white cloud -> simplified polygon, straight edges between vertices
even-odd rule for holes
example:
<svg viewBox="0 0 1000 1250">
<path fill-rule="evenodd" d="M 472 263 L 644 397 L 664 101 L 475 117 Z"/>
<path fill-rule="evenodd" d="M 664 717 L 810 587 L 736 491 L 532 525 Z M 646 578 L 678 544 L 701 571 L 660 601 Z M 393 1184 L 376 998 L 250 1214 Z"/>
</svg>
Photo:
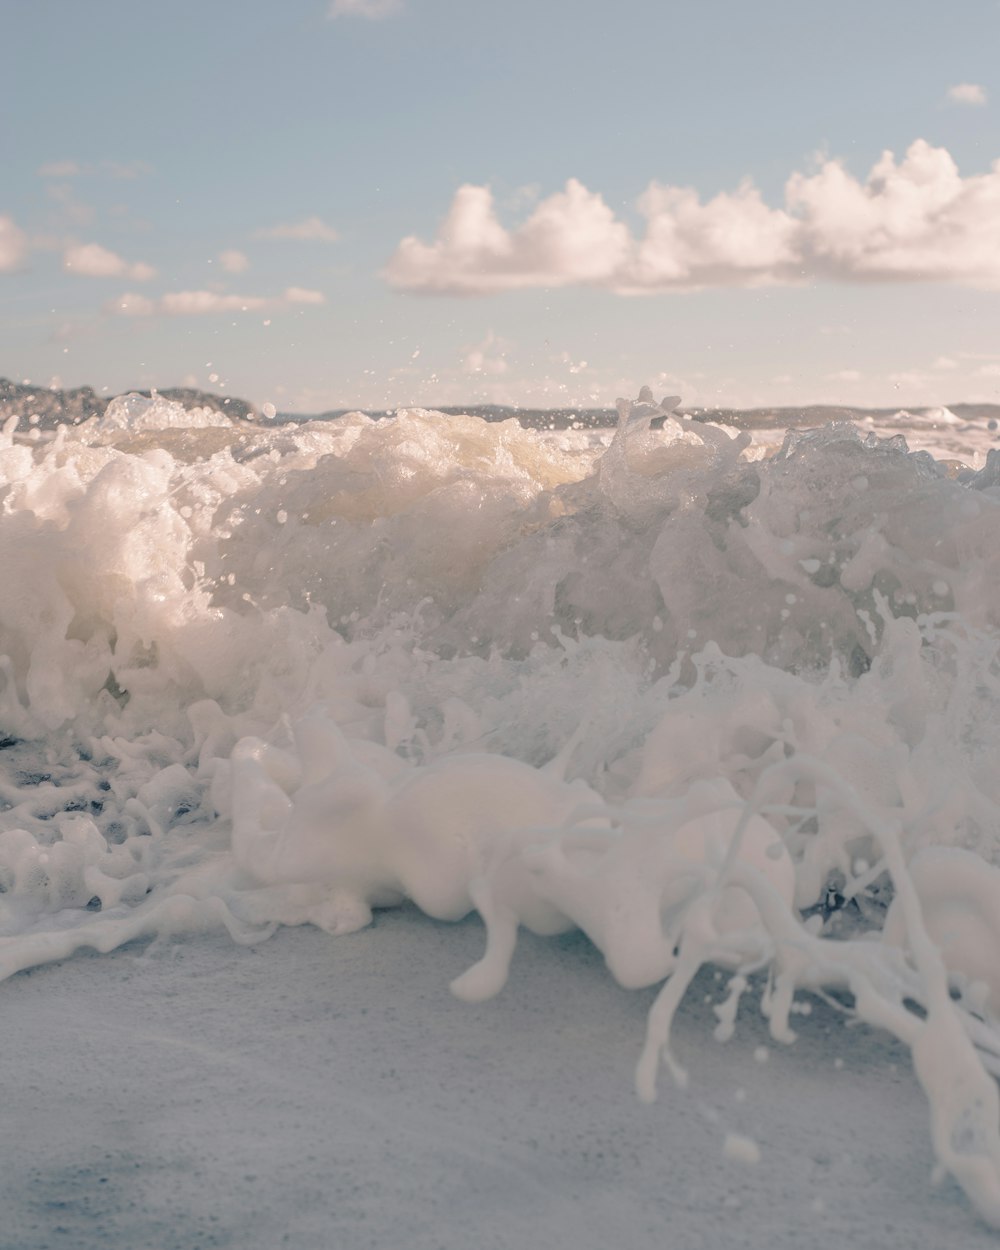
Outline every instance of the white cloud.
<svg viewBox="0 0 1000 1250">
<path fill-rule="evenodd" d="M 125 162 L 104 160 L 97 164 L 84 164 L 75 160 L 66 159 L 44 163 L 37 171 L 38 177 L 64 179 L 87 175 L 103 174 L 112 178 L 130 180 L 153 173 L 153 168 L 148 162 L 140 160 Z"/>
<path fill-rule="evenodd" d="M 28 246 L 27 236 L 9 216 L 0 216 L 0 272 L 13 270 L 19 265 L 27 254 Z"/>
<path fill-rule="evenodd" d="M 844 369 L 826 375 L 828 380 L 834 381 L 855 382 L 862 380 L 863 374 L 857 370 L 849 369 Z"/>
<path fill-rule="evenodd" d="M 166 293 L 155 301 L 134 293 L 127 293 L 105 304 L 105 311 L 111 315 L 141 317 L 156 315 L 170 317 L 207 316 L 243 312 L 286 309 L 298 306 L 322 304 L 326 302 L 321 292 L 289 286 L 280 296 L 270 297 L 223 293 L 202 289 Z"/>
<path fill-rule="evenodd" d="M 282 298 L 284 303 L 290 305 L 320 305 L 326 302 L 325 296 L 317 290 L 300 288 L 292 286 L 286 289 Z"/>
<path fill-rule="evenodd" d="M 206 290 L 191 290 L 164 294 L 158 302 L 158 311 L 168 316 L 196 316 L 230 312 L 255 311 L 267 306 L 268 301 L 262 297 L 222 294 Z"/>
<path fill-rule="evenodd" d="M 976 106 L 984 106 L 987 102 L 987 93 L 981 85 L 970 83 L 961 83 L 948 88 L 947 96 L 948 100 L 953 103 Z"/>
<path fill-rule="evenodd" d="M 144 317 L 153 315 L 156 310 L 154 301 L 143 295 L 131 292 L 126 292 L 116 299 L 105 304 L 105 311 L 114 315 L 129 317 Z"/>
<path fill-rule="evenodd" d="M 787 186 L 787 201 L 800 214 L 802 252 L 814 274 L 846 280 L 939 280 L 984 287 L 1000 287 L 1000 162 L 995 162 L 989 173 L 962 179 L 949 152 L 918 139 L 898 164 L 891 152 L 884 152 L 863 185 L 836 162 L 828 162 L 813 176 L 794 175 Z"/>
<path fill-rule="evenodd" d="M 139 281 L 145 281 L 155 276 L 156 272 L 152 267 L 141 262 L 129 263 L 115 253 L 96 243 L 70 246 L 63 254 L 63 268 L 80 276 L 97 277 L 126 277 Z"/>
<path fill-rule="evenodd" d="M 318 216 L 312 216 L 300 222 L 279 224 L 273 227 L 263 229 L 256 231 L 256 237 L 261 238 L 286 239 L 304 241 L 336 242 L 339 236 L 336 230 L 322 221 Z"/>
<path fill-rule="evenodd" d="M 901 386 L 925 388 L 932 380 L 928 375 L 919 371 L 901 371 L 888 374 L 888 381 L 894 384 L 897 388 Z"/>
<path fill-rule="evenodd" d="M 610 284 L 627 261 L 630 242 L 626 225 L 615 221 L 611 208 L 579 182 L 571 178 L 564 191 L 543 199 L 523 225 L 509 233 L 496 218 L 492 194 L 487 187 L 465 185 L 459 188 L 435 242 L 429 245 L 411 236 L 402 241 L 384 272 L 390 283 L 401 289 L 457 294 L 478 294 L 528 287 L 566 285 L 576 283 Z"/>
<path fill-rule="evenodd" d="M 542 200 L 520 226 L 510 229 L 501 224 L 488 186 L 460 186 L 432 243 L 410 236 L 400 242 L 382 275 L 397 289 L 426 293 L 481 295 L 519 288 L 592 285 L 632 294 L 722 286 L 751 286 L 822 279 L 850 282 L 941 281 L 1000 289 L 1000 160 L 985 174 L 962 178 L 949 152 L 918 139 L 900 161 L 885 151 L 863 183 L 833 159 L 811 174 L 795 173 L 787 182 L 783 207 L 769 207 L 750 181 L 703 203 L 692 189 L 652 183 L 637 202 L 646 227 L 636 239 L 599 196 L 574 179 L 562 191 Z"/>
<path fill-rule="evenodd" d="M 796 223 L 784 211 L 767 208 L 756 189 L 746 180 L 734 194 L 721 193 L 703 205 L 693 190 L 652 184 L 640 199 L 638 207 L 647 222 L 645 235 L 638 245 L 628 272 L 621 275 L 616 285 L 621 289 L 639 291 L 724 284 L 749 285 L 795 279 L 797 259 L 795 245 Z"/>
<path fill-rule="evenodd" d="M 932 367 L 937 370 L 953 370 L 959 367 L 958 361 L 945 355 L 940 355 L 934 361 Z"/>
<path fill-rule="evenodd" d="M 1000 377 L 1000 364 L 989 364 L 980 366 L 975 372 L 977 376 L 988 377 Z"/>
<path fill-rule="evenodd" d="M 506 356 L 509 345 L 503 340 L 498 338 L 491 329 L 481 342 L 465 350 L 462 361 L 462 368 L 466 374 L 481 374 L 489 376 L 500 376 L 508 371 L 509 365 Z"/>
<path fill-rule="evenodd" d="M 228 249 L 220 253 L 218 259 L 223 269 L 230 273 L 242 273 L 249 267 L 249 258 L 242 252 L 235 249 Z"/>
<path fill-rule="evenodd" d="M 37 172 L 38 176 L 44 178 L 71 178 L 78 175 L 83 171 L 79 163 L 73 160 L 49 161 L 38 168 Z"/>
<path fill-rule="evenodd" d="M 99 171 L 107 174 L 114 179 L 129 180 L 147 176 L 153 173 L 153 166 L 144 160 L 136 160 L 128 162 L 121 162 L 109 160 L 103 160 L 99 167 Z"/>
<path fill-rule="evenodd" d="M 357 16 L 369 19 L 376 20 L 390 16 L 402 10 L 402 0 L 331 0 L 329 11 L 329 18 L 337 18 L 347 16 Z"/>
<path fill-rule="evenodd" d="M 68 182 L 61 182 L 51 181 L 46 184 L 45 191 L 46 196 L 58 204 L 62 219 L 78 227 L 86 226 L 94 219 L 95 211 L 92 206 L 77 199 L 72 184 Z"/>
</svg>

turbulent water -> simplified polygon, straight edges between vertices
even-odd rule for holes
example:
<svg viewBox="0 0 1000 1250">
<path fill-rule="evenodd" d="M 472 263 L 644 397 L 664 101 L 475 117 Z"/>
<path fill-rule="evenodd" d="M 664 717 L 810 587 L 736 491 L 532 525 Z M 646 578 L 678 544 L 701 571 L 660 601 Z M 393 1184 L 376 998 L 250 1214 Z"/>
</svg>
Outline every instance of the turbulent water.
<svg viewBox="0 0 1000 1250">
<path fill-rule="evenodd" d="M 1000 455 L 991 432 L 965 429 L 941 439 L 914 430 L 926 450 L 845 423 L 788 435 L 780 449 L 686 419 L 648 395 L 621 405 L 618 430 L 544 432 L 420 410 L 272 428 L 137 395 L 116 400 L 103 417 L 50 434 L 11 419 L 0 446 L 0 801 L 0 976 L 89 947 L 225 925 L 237 941 L 259 941 L 281 924 L 314 923 L 336 935 L 366 925 L 373 909 L 409 899 L 442 921 L 478 910 L 486 925 L 485 957 L 452 985 L 461 998 L 487 998 L 504 984 L 519 925 L 547 935 L 582 928 L 623 986 L 660 985 L 636 1073 L 639 1096 L 654 1098 L 661 1063 L 686 1080 L 670 1050 L 670 1023 L 695 972 L 708 961 L 732 972 L 717 1035 L 732 1033 L 741 996 L 756 996 L 777 1040 L 791 1040 L 796 997 L 821 992 L 908 1042 L 929 1103 L 934 1151 L 986 1220 L 1000 1226 L 1000 1029 Z"/>
</svg>

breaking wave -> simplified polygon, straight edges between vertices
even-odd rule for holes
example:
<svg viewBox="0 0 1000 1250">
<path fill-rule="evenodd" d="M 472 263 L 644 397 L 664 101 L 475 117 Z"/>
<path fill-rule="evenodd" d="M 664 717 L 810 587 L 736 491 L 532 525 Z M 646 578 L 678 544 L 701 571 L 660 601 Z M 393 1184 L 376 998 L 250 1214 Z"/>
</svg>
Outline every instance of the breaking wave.
<svg viewBox="0 0 1000 1250">
<path fill-rule="evenodd" d="M 503 986 L 520 925 L 542 934 L 583 929 L 623 986 L 660 985 L 636 1071 L 639 1096 L 654 1098 L 661 1063 L 686 1080 L 670 1049 L 670 1021 L 703 963 L 730 970 L 716 1035 L 731 1034 L 742 997 L 756 996 L 776 1039 L 790 1042 L 796 995 L 819 993 L 906 1041 L 930 1104 L 933 1150 L 986 1220 L 1000 1227 L 1000 1030 L 1000 451 L 973 471 L 843 423 L 789 435 L 773 455 L 754 459 L 749 437 L 685 419 L 644 391 L 610 432 L 548 432 L 419 410 L 290 426 L 256 425 L 138 395 L 116 400 L 103 417 L 48 435 L 7 422 L 0 445 L 0 977 L 90 947 L 106 951 L 136 938 L 225 926 L 237 941 L 261 941 L 278 925 L 312 923 L 338 935 L 370 922 L 372 910 L 408 899 L 441 921 L 479 911 L 486 931 L 484 958 L 452 984 L 461 998 L 484 999 Z"/>
</svg>

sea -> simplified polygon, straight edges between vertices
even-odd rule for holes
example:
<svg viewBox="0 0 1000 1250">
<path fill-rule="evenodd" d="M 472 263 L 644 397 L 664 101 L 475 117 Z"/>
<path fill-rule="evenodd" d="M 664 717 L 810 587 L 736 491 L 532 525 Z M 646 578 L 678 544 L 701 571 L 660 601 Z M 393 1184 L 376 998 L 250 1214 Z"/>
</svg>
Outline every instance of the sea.
<svg viewBox="0 0 1000 1250">
<path fill-rule="evenodd" d="M 636 1096 L 650 1101 L 663 1079 L 686 1079 L 670 1047 L 670 1025 L 696 972 L 711 963 L 729 978 L 716 1035 L 733 1032 L 741 999 L 754 1002 L 783 1041 L 802 1002 L 817 994 L 907 1043 L 930 1106 L 933 1151 L 984 1219 L 1000 1227 L 1000 631 L 1000 444 L 995 423 L 938 410 L 839 419 L 810 428 L 694 419 L 646 390 L 619 405 L 616 426 L 549 429 L 417 408 L 308 421 L 236 418 L 154 396 L 120 396 L 102 416 L 48 430 L 15 413 L 0 441 L 0 979 L 88 950 L 217 930 L 262 948 L 280 926 L 314 924 L 336 940 L 406 899 L 443 923 L 478 912 L 484 924 L 483 957 L 451 984 L 460 999 L 484 1000 L 503 988 L 519 931 L 585 933 L 623 987 L 658 987 L 636 1073 Z"/>
</svg>

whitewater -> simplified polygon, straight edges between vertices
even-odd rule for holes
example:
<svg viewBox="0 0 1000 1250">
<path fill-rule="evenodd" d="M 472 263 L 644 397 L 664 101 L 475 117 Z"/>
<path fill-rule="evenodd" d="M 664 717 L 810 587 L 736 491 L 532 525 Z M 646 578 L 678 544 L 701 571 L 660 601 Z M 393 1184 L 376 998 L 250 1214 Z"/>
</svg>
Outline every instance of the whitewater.
<svg viewBox="0 0 1000 1250">
<path fill-rule="evenodd" d="M 618 429 L 546 431 L 417 409 L 302 423 L 252 422 L 136 394 L 113 401 L 104 416 L 51 432 L 12 417 L 0 440 L 0 974 L 8 979 L 8 1052 L 37 1054 L 25 1072 L 7 1061 L 8 1104 L 29 1076 L 75 1101 L 93 1087 L 74 1067 L 96 1046 L 114 1069 L 117 1023 L 98 1044 L 87 1032 L 87 998 L 112 992 L 111 1020 L 143 1012 L 160 1069 L 122 1076 L 134 1098 L 163 1104 L 207 1080 L 189 1127 L 213 1118 L 213 1066 L 249 1064 L 238 1037 L 212 1032 L 219 1004 L 261 1041 L 252 1082 L 277 1089 L 296 1065 L 322 1105 L 326 1042 L 286 1032 L 318 1002 L 351 1002 L 358 1047 L 378 1050 L 391 1086 L 403 1053 L 436 1056 L 465 1090 L 461 1127 L 430 1128 L 404 1093 L 356 1092 L 336 1113 L 352 1125 L 351 1191 L 297 1190 L 280 1149 L 271 1166 L 296 1208 L 325 1212 L 290 1236 L 292 1246 L 387 1244 L 423 1211 L 414 1245 L 465 1245 L 505 1188 L 522 1193 L 526 1164 L 498 1102 L 572 1101 L 574 1132 L 606 1131 L 638 1170 L 709 1172 L 720 1198 L 674 1245 L 778 1245 L 782 1210 L 828 1227 L 857 1180 L 802 1175 L 770 1200 L 778 1225 L 729 1243 L 712 1219 L 740 1207 L 726 1169 L 759 1176 L 776 1125 L 798 1123 L 780 1086 L 860 1055 L 853 1081 L 873 1107 L 908 1064 L 924 1100 L 918 1169 L 939 1182 L 922 1197 L 942 1221 L 931 1235 L 990 1240 L 1000 1224 L 1000 464 L 995 431 L 929 418 L 872 430 L 846 422 L 762 438 L 690 419 L 646 391 L 620 404 Z M 525 1244 L 526 1229 L 558 1246 L 662 1241 L 665 1219 L 607 1160 L 619 1192 L 593 1220 L 571 1214 L 578 1192 L 542 1167 L 528 1220 L 494 1244 Z M 499 1177 L 432 1221 L 420 1195 L 449 1192 L 394 1137 L 477 1158 L 501 1121 Z M 758 1112 L 740 1083 L 730 1117 L 698 1112 L 714 1139 L 670 1140 L 667 1121 L 633 1117 L 727 1080 L 727 1070 L 773 1082 Z M 83 1204 L 69 1230 L 100 1229 L 106 1244 L 195 1244 L 143 1191 L 146 1225 Z M 562 1007 L 499 1097 L 497 1041 L 542 998 Z M 271 1108 L 254 1131 L 324 1153 L 317 1129 Z M 221 1231 L 237 1199 L 204 1210 L 197 1245 L 281 1244 Z M 372 1222 L 387 1172 L 418 1175 L 380 1232 Z M 13 1245 L 40 1245 L 49 1216 L 35 1208 L 9 1225 Z M 179 994 L 196 1031 L 160 1046 Z M 185 979 L 181 960 L 208 953 L 211 993 Z M 589 1080 L 567 1083 L 566 1065 L 589 1050 Z M 128 968 L 111 992 L 96 983 L 101 963 Z M 544 1192 L 559 1194 L 559 1218 L 530 1213 Z M 97 1167 L 63 1184 L 97 1191 Z M 48 1146 L 22 1145 L 40 1177 Z M 425 1002 L 428 984 L 451 988 L 447 1004 Z M 408 1033 L 388 1008 L 407 1003 Z M 554 1135 L 570 1113 L 548 1108 Z M 292 959 L 287 931 L 305 927 Z M 114 1120 L 113 1092 L 95 1103 Z"/>
</svg>

